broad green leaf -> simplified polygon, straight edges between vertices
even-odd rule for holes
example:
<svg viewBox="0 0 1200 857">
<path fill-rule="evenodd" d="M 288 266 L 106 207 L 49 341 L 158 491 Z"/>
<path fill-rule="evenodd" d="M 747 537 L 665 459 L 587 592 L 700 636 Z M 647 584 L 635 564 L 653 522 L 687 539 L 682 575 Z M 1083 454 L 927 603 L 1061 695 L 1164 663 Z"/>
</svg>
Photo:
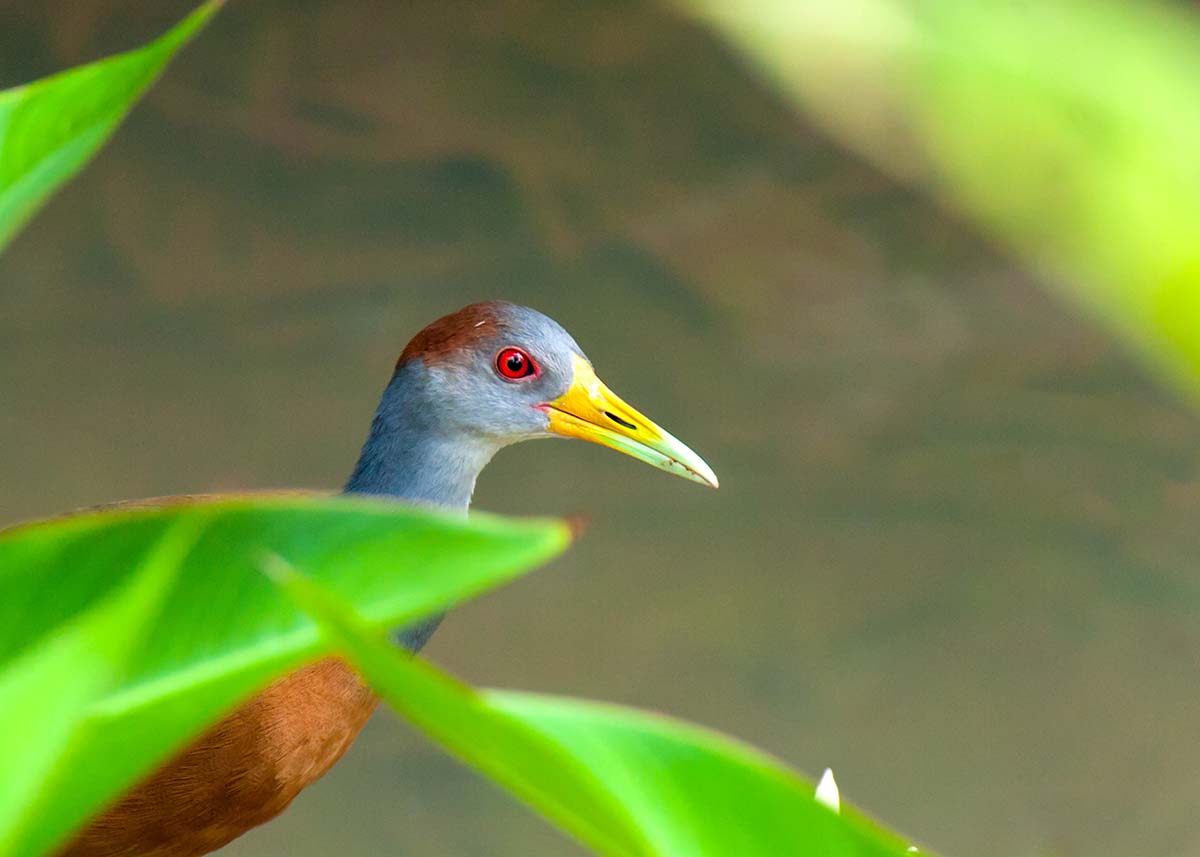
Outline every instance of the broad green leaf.
<svg viewBox="0 0 1200 857">
<path fill-rule="evenodd" d="M 847 808 L 837 815 L 814 798 L 814 785 L 762 753 L 717 734 L 664 717 L 585 701 L 506 692 L 476 692 L 390 645 L 337 598 L 296 573 L 274 574 L 290 594 L 319 620 L 323 628 L 387 702 L 433 738 L 599 853 L 610 855 L 669 855 L 673 857 L 778 857 L 782 855 L 819 855 L 823 857 L 878 857 L 911 853 L 908 843 Z"/>
<path fill-rule="evenodd" d="M 590 774 L 551 743 L 516 720 L 494 711 L 480 694 L 422 661 L 396 650 L 370 631 L 369 627 L 332 596 L 282 562 L 270 563 L 268 571 L 296 602 L 317 617 L 333 640 L 343 647 L 374 688 L 398 710 L 459 757 L 477 767 L 571 833 L 605 853 L 634 857 L 652 854 L 629 819 Z"/>
<path fill-rule="evenodd" d="M 763 753 L 720 734 L 661 715 L 577 699 L 492 691 L 486 695 L 492 709 L 512 716 L 556 742 L 600 779 L 628 810 L 656 854 L 767 857 L 784 854 L 856 857 L 911 854 L 909 843 L 843 803 L 839 814 L 815 799 L 815 785 Z"/>
<path fill-rule="evenodd" d="M 54 75 L 33 83 L 0 92 L 0 251 L 59 186 L 80 170 L 114 130 L 143 93 L 154 82 L 176 52 L 200 30 L 221 6 L 224 0 L 209 0 L 162 37 L 138 49 Z"/>
<path fill-rule="evenodd" d="M 312 569 L 315 578 L 357 606 L 377 628 L 407 624 L 515 577 L 564 549 L 570 537 L 564 524 L 546 521 L 507 521 L 482 515 L 466 520 L 394 503 L 361 499 L 291 497 L 222 500 L 129 511 L 94 513 L 27 526 L 0 535 L 0 676 L 42 655 L 70 626 L 129 584 L 167 530 L 200 521 L 204 528 L 181 562 L 156 616 L 139 635 L 141 643 L 123 665 L 121 680 L 96 692 L 70 746 L 71 785 L 55 789 L 30 827 L 47 834 L 33 840 L 40 847 L 51 840 L 51 833 L 79 823 L 249 693 L 293 665 L 321 651 L 321 638 L 312 623 L 257 571 L 264 555 L 274 554 Z M 30 719 L 73 700 L 31 693 L 20 698 L 13 717 Z M 8 768 L 0 768 L 0 791 L 7 787 Z"/>
<path fill-rule="evenodd" d="M 64 823 L 34 826 L 60 813 L 38 812 L 73 773 L 67 762 L 89 705 L 104 692 L 116 686 L 147 627 L 154 620 L 179 567 L 179 560 L 192 544 L 202 522 L 195 520 L 169 528 L 147 555 L 143 567 L 113 593 L 51 633 L 45 643 L 24 654 L 0 674 L 0 700 L 54 700 L 51 705 L 8 704 L 0 708 L 0 758 L 5 759 L 5 774 L 0 780 L 0 855 L 35 853 L 43 849 L 29 843 L 57 844 L 71 829 Z"/>
<path fill-rule="evenodd" d="M 1185 4 L 1123 3 L 1106 0 L 970 0 L 682 0 L 682 4 L 712 23 L 834 135 L 894 175 L 928 189 L 973 218 L 1079 304 L 1126 338 L 1142 355 L 1195 398 L 1200 389 L 1200 112 L 1200 17 Z"/>
</svg>

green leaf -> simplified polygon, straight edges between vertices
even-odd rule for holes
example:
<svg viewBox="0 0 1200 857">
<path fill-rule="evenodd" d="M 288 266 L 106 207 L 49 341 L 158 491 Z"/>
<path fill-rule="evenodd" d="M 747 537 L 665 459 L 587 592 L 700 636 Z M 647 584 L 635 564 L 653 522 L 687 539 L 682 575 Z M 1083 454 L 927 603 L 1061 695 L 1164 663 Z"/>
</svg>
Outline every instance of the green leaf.
<svg viewBox="0 0 1200 857">
<path fill-rule="evenodd" d="M 651 854 L 630 821 L 602 787 L 587 771 L 520 722 L 491 710 L 486 700 L 467 686 L 387 644 L 341 602 L 280 560 L 267 566 L 272 577 L 303 607 L 319 620 L 331 638 L 339 644 L 376 689 L 394 707 L 461 758 L 479 768 L 580 839 L 606 853 L 624 855 Z"/>
<path fill-rule="evenodd" d="M 1200 19 L 1186 4 L 1116 3 L 1109 0 L 1052 0 L 1026 3 L 1007 0 L 845 0 L 841 2 L 686 0 L 682 4 L 712 23 L 831 133 L 895 176 L 925 188 L 968 215 L 1091 314 L 1109 326 L 1197 402 L 1200 391 L 1200 110 Z"/>
<path fill-rule="evenodd" d="M 200 30 L 221 6 L 224 0 L 209 0 L 163 36 L 139 49 L 72 69 L 27 85 L 0 92 L 0 251 L 60 185 L 81 169 L 114 130 L 143 93 L 154 82 L 176 52 Z"/>
<path fill-rule="evenodd" d="M 814 855 L 825 857 L 868 857 L 909 854 L 909 844 L 848 808 L 837 814 L 814 799 L 814 785 L 762 753 L 717 734 L 659 716 L 584 701 L 505 692 L 477 692 L 388 644 L 337 598 L 309 580 L 276 566 L 274 577 L 312 615 L 389 704 L 440 743 L 599 853 L 610 855 L 668 855 L 672 857 Z"/>
<path fill-rule="evenodd" d="M 783 854 L 859 857 L 908 854 L 909 841 L 889 832 L 844 803 L 837 814 L 815 799 L 815 785 L 760 751 L 715 732 L 657 714 L 576 699 L 494 691 L 486 695 L 493 709 L 515 717 L 558 743 L 618 796 L 652 846 L 652 853 L 667 855 L 736 855 L 772 857 Z"/>
<path fill-rule="evenodd" d="M 412 622 L 515 577 L 563 550 L 570 538 L 564 524 L 548 521 L 507 521 L 482 515 L 466 520 L 394 503 L 361 499 L 293 497 L 225 500 L 118 512 L 89 513 L 0 533 L 0 676 L 24 683 L 29 692 L 4 699 L 13 723 L 62 716 L 72 737 L 66 764 L 72 772 L 70 785 L 52 778 L 34 817 L 24 822 L 33 833 L 26 853 L 36 853 L 77 825 L 241 699 L 283 671 L 322 650 L 318 629 L 257 571 L 267 552 L 304 565 L 325 585 L 360 608 L 376 628 L 390 628 Z M 132 619 L 109 621 L 107 604 L 118 603 L 169 530 L 192 526 L 204 528 L 178 566 L 156 615 L 147 615 L 142 629 Z M 81 623 L 108 646 L 125 646 L 111 634 L 120 629 L 140 642 L 119 665 L 119 680 L 59 696 L 50 692 L 62 670 L 81 672 L 91 668 L 86 642 L 56 651 Z M 0 766 L 0 792 L 22 788 L 18 772 Z M 80 703 L 90 701 L 80 722 L 70 720 Z"/>
<path fill-rule="evenodd" d="M 38 830 L 35 825 L 49 814 L 36 812 L 64 785 L 62 778 L 72 773 L 66 764 L 89 705 L 103 693 L 117 685 L 147 626 L 154 620 L 179 567 L 179 561 L 194 541 L 201 523 L 194 519 L 168 529 L 147 555 L 141 569 L 113 593 L 51 633 L 45 643 L 24 654 L 0 673 L 0 699 L 54 704 L 19 704 L 0 707 L 0 758 L 5 759 L 5 774 L 0 780 L 0 855 L 37 852 L 30 841 L 55 844 L 69 831 L 61 826 Z"/>
</svg>

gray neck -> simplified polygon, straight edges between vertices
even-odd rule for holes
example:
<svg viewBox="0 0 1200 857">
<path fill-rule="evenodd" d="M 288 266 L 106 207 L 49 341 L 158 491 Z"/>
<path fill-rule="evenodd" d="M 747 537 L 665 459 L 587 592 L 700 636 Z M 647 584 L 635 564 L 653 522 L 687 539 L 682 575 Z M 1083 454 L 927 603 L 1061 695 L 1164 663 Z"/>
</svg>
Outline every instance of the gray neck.
<svg viewBox="0 0 1200 857">
<path fill-rule="evenodd" d="M 391 496 L 412 502 L 434 505 L 466 514 L 478 475 L 497 451 L 497 445 L 491 439 L 464 433 L 445 434 L 445 427 L 437 424 L 421 401 L 421 378 L 416 371 L 402 370 L 396 374 L 383 396 L 355 469 L 344 490 L 349 493 Z"/>
<path fill-rule="evenodd" d="M 421 384 L 418 372 L 402 370 L 396 374 L 385 391 L 354 471 L 344 489 L 345 493 L 389 496 L 412 502 L 427 504 L 466 514 L 478 475 L 497 450 L 493 442 L 474 436 L 445 436 L 422 405 L 420 393 Z M 440 623 L 443 616 L 437 615 L 396 631 L 396 640 L 411 652 L 419 652 Z"/>
</svg>

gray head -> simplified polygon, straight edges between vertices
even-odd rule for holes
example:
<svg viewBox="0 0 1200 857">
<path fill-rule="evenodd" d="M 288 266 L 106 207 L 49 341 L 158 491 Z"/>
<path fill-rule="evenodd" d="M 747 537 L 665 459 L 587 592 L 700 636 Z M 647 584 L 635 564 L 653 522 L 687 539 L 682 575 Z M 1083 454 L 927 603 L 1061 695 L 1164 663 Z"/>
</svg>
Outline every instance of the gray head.
<svg viewBox="0 0 1200 857">
<path fill-rule="evenodd" d="M 563 396 L 573 382 L 575 356 L 586 359 L 576 341 L 556 322 L 535 310 L 505 302 L 474 303 L 427 326 L 412 339 L 399 358 L 393 383 L 411 401 L 417 399 L 429 429 L 459 436 L 475 436 L 493 443 L 497 448 L 522 440 L 547 436 L 548 413 L 538 406 Z"/>
<path fill-rule="evenodd" d="M 465 508 L 479 471 L 501 447 L 520 441 L 555 436 L 575 437 L 600 443 L 696 481 L 716 486 L 716 477 L 699 456 L 620 399 L 599 380 L 579 345 L 557 322 L 530 308 L 497 301 L 473 304 L 428 325 L 404 348 L 383 398 L 348 491 L 392 494 L 409 499 Z"/>
</svg>

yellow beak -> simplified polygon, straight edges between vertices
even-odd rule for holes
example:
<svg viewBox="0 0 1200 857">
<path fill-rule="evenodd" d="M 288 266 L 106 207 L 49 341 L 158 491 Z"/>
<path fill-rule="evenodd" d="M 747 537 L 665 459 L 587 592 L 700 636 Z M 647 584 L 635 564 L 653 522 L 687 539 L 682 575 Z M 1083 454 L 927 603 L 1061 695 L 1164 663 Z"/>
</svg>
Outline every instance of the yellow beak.
<svg viewBox="0 0 1200 857">
<path fill-rule="evenodd" d="M 567 392 L 557 399 L 542 406 L 549 414 L 549 431 L 562 436 L 578 438 L 610 447 L 661 469 L 716 488 L 719 483 L 713 470 L 692 450 L 623 401 L 596 376 L 592 367 L 584 358 L 574 355 L 574 380 Z"/>
</svg>

